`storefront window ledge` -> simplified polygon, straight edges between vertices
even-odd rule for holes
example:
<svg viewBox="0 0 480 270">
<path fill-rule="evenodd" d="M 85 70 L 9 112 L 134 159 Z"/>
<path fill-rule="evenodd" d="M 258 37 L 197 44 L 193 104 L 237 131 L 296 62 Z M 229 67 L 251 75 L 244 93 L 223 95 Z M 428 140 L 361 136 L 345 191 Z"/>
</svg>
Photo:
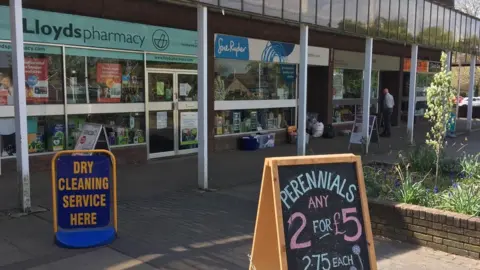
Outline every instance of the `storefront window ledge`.
<svg viewBox="0 0 480 270">
<path fill-rule="evenodd" d="M 68 104 L 66 108 L 68 114 L 90 114 L 113 113 L 136 112 L 145 112 L 145 103 L 114 103 L 116 104 L 108 103 L 102 104 L 98 104 Z"/>
<path fill-rule="evenodd" d="M 254 135 L 258 133 L 267 133 L 285 131 L 286 133 L 286 128 L 283 128 L 279 129 L 274 129 L 258 131 L 247 132 L 239 133 L 233 133 L 217 135 L 213 136 L 216 138 L 228 137 L 235 136 L 239 136 L 237 137 L 243 136 Z"/>
<path fill-rule="evenodd" d="M 30 157 L 39 156 L 52 155 L 57 152 L 50 151 L 48 152 L 33 153 L 29 153 L 29 155 Z M 6 156 L 0 157 L 0 159 L 5 160 L 9 159 L 13 159 L 16 158 L 16 155 L 11 155 L 13 156 Z"/>
<path fill-rule="evenodd" d="M 333 126 L 337 126 L 344 125 L 354 124 L 354 121 L 348 121 L 344 122 L 340 122 L 332 123 Z"/>
<path fill-rule="evenodd" d="M 214 105 L 215 111 L 230 110 L 253 109 L 279 108 L 283 108 L 294 107 L 296 106 L 296 99 L 284 99 L 282 100 L 235 100 L 219 101 L 215 101 Z"/>
<path fill-rule="evenodd" d="M 0 107 L 0 118 L 13 117 L 14 117 L 14 106 L 10 106 L 6 105 Z"/>
<path fill-rule="evenodd" d="M 113 149 L 126 148 L 133 147 L 142 146 L 146 146 L 146 143 L 138 143 L 136 144 L 117 145 L 114 145 L 110 146 L 112 150 Z"/>
</svg>

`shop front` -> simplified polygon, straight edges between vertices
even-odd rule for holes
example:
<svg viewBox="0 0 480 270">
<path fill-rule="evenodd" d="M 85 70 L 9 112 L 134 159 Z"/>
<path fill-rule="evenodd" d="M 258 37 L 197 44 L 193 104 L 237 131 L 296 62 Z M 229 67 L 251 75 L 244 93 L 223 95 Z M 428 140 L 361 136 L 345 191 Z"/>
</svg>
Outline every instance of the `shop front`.
<svg viewBox="0 0 480 270">
<path fill-rule="evenodd" d="M 214 56 L 214 76 L 213 89 L 215 122 L 214 129 L 216 150 L 232 149 L 236 147 L 236 141 L 238 137 L 259 133 L 273 133 L 277 141 L 285 141 L 286 131 L 287 126 L 296 125 L 297 117 L 298 65 L 300 61 L 300 46 L 294 44 L 218 34 L 215 35 Z M 317 47 L 309 47 L 308 64 L 314 66 L 328 66 L 329 49 Z"/>
<path fill-rule="evenodd" d="M 27 104 L 28 147 L 32 159 L 45 162 L 30 162 L 33 171 L 37 165 L 42 168 L 50 160 L 52 152 L 73 148 L 84 123 L 89 122 L 105 125 L 109 142 L 114 153 L 118 154 L 119 162 L 138 163 L 150 158 L 194 152 L 197 144 L 196 138 L 197 120 L 196 114 L 197 87 L 196 62 L 197 32 L 177 29 L 34 10 L 24 8 L 25 69 Z M 16 91 L 13 87 L 12 78 L 9 10 L 8 6 L 0 6 L 0 49 L 0 154 L 4 171 L 15 168 L 14 158 L 16 151 L 13 98 Z"/>
<path fill-rule="evenodd" d="M 341 127 L 350 128 L 357 115 L 362 114 L 363 92 L 364 94 L 363 85 L 364 54 L 355 52 L 336 50 L 334 52 L 333 91 L 332 97 L 333 116 L 332 123 Z M 381 80 L 383 73 L 390 73 L 388 72 L 398 73 L 400 69 L 400 58 L 391 56 L 379 55 L 374 54 L 372 60 L 371 88 L 370 91 L 371 103 L 370 113 L 375 114 L 379 112 L 380 108 L 380 86 L 384 85 Z M 395 89 L 390 89 L 390 91 L 395 91 Z"/>
<path fill-rule="evenodd" d="M 417 72 L 415 92 L 415 110 L 414 114 L 417 119 L 423 118 L 425 112 L 428 107 L 426 97 L 426 90 L 431 84 L 433 80 L 435 74 L 441 70 L 441 62 L 435 61 L 417 60 Z M 401 106 L 402 116 L 402 121 L 407 121 L 409 97 L 410 76 L 411 60 L 405 57 L 403 67 L 403 86 Z"/>
</svg>

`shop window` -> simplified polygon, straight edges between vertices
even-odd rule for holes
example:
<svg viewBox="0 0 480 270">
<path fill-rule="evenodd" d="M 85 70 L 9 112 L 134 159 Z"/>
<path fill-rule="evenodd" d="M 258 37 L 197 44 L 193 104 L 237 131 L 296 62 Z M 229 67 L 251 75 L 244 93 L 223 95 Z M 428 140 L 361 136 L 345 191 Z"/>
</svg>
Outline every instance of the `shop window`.
<svg viewBox="0 0 480 270">
<path fill-rule="evenodd" d="M 380 4 L 380 16 L 375 19 L 378 20 L 378 36 L 385 38 L 388 38 L 389 29 L 390 13 L 390 0 L 379 0 Z"/>
<path fill-rule="evenodd" d="M 57 47 L 24 44 L 25 70 L 25 82 L 26 98 L 27 104 L 63 104 L 63 72 L 61 48 Z M 14 105 L 14 97 L 16 91 L 13 84 L 11 43 L 0 43 L 0 105 Z"/>
<path fill-rule="evenodd" d="M 437 30 L 435 42 L 435 46 L 443 48 L 445 47 L 444 36 L 446 33 L 444 30 L 444 15 L 445 9 L 442 7 L 438 6 L 437 26 Z"/>
<path fill-rule="evenodd" d="M 449 42 L 451 34 L 450 29 L 450 10 L 446 8 L 442 8 L 443 10 L 443 29 L 442 44 L 443 48 L 450 48 Z"/>
<path fill-rule="evenodd" d="M 378 30 L 380 25 L 380 5 L 381 1 L 377 0 L 373 1 L 367 0 L 370 6 L 370 10 L 365 12 L 369 15 L 368 32 L 368 34 L 372 36 L 376 36 L 378 34 Z M 364 6 L 368 7 L 368 4 Z"/>
<path fill-rule="evenodd" d="M 41 116 L 37 117 L 27 117 L 27 123 L 28 153 L 37 153 L 50 152 L 64 150 L 66 146 L 65 137 L 65 129 L 64 127 L 65 121 L 63 116 Z M 0 156 L 4 157 L 9 156 L 14 156 L 16 152 L 15 131 L 15 123 L 14 118 L 0 118 L 0 133 L 1 139 L 0 150 Z"/>
<path fill-rule="evenodd" d="M 434 78 L 434 74 L 432 73 L 417 73 L 416 86 L 416 96 L 419 97 L 426 97 L 426 90 L 431 84 Z"/>
<path fill-rule="evenodd" d="M 295 21 L 299 21 L 300 1 L 284 1 L 283 6 L 283 18 L 289 20 Z M 307 1 L 302 1 L 305 2 Z"/>
<path fill-rule="evenodd" d="M 334 69 L 333 88 L 333 100 L 346 99 L 358 99 L 362 97 L 363 79 L 363 70 L 339 69 Z M 378 98 L 379 76 L 379 71 L 372 71 L 371 84 L 371 98 L 374 99 Z"/>
<path fill-rule="evenodd" d="M 426 1 L 425 0 L 423 24 L 423 28 L 421 32 L 421 42 L 424 44 L 429 44 L 430 35 L 431 31 L 431 14 L 432 4 Z"/>
<path fill-rule="evenodd" d="M 231 100 L 272 100 L 295 99 L 296 93 L 296 65 L 275 63 L 264 63 L 256 61 L 245 61 L 226 59 L 215 59 L 215 66 L 214 93 L 216 101 Z"/>
<path fill-rule="evenodd" d="M 344 26 L 344 30 L 350 32 L 355 32 L 356 27 L 357 7 L 357 0 L 345 0 L 344 5 L 345 3 L 345 17 L 343 22 Z"/>
<path fill-rule="evenodd" d="M 76 49 L 66 49 L 67 95 L 68 104 L 83 103 L 129 103 L 144 102 L 144 63 L 142 54 Z"/>
<path fill-rule="evenodd" d="M 317 11 L 316 9 L 317 15 L 317 24 L 320 25 L 325 26 L 329 26 L 330 20 L 330 9 L 331 1 L 329 0 L 317 0 Z"/>
<path fill-rule="evenodd" d="M 269 109 L 245 110 L 216 111 L 215 124 L 215 135 L 223 135 L 241 133 L 247 133 L 268 130 L 277 130 L 286 128 L 288 126 L 294 125 L 295 119 L 295 108 L 273 108 Z"/>
<path fill-rule="evenodd" d="M 407 22 L 400 21 L 399 16 L 398 18 L 400 5 L 399 0 L 390 0 L 390 16 L 388 24 L 389 31 L 388 29 L 389 35 L 388 33 L 389 38 L 393 39 L 397 39 L 398 38 L 399 28 L 404 28 L 406 27 L 405 23 Z"/>
<path fill-rule="evenodd" d="M 263 0 L 264 4 L 264 13 L 265 15 L 275 17 L 282 18 L 282 11 L 283 1 L 285 0 Z"/>
<path fill-rule="evenodd" d="M 331 1 L 331 23 L 330 27 L 343 29 L 343 22 L 345 17 L 344 14 L 344 1 Z"/>
<path fill-rule="evenodd" d="M 68 149 L 73 149 L 80 134 L 84 123 L 96 123 L 105 125 L 106 130 L 109 143 L 111 147 L 120 146 L 140 144 L 145 143 L 145 113 L 119 113 L 113 114 L 99 114 L 77 115 L 68 115 L 68 128 L 69 132 L 68 145 Z"/>
<path fill-rule="evenodd" d="M 373 14 L 369 14 L 369 12 L 373 12 L 369 7 L 369 2 L 371 6 L 372 5 L 374 4 L 369 1 L 370 0 L 358 0 L 358 2 L 356 10 L 357 21 L 356 26 L 356 32 L 360 34 L 365 34 L 367 33 L 367 29 L 369 25 L 368 18 L 369 16 L 373 18 Z"/>
<path fill-rule="evenodd" d="M 420 43 L 422 42 L 422 38 L 424 15 L 425 5 L 425 1 L 416 1 L 416 18 L 415 23 L 416 21 L 415 28 L 415 38 L 418 43 Z"/>
<path fill-rule="evenodd" d="M 432 4 L 431 7 L 431 15 L 430 32 L 429 43 L 431 46 L 435 46 L 438 42 L 437 41 L 439 34 L 440 36 L 440 41 L 441 39 L 441 33 L 439 33 L 438 24 L 437 25 L 438 15 L 438 6 L 434 4 Z"/>
<path fill-rule="evenodd" d="M 351 122 L 355 120 L 356 111 L 357 112 L 359 112 L 360 106 L 358 105 L 334 105 L 332 123 L 339 124 L 337 123 Z"/>
<path fill-rule="evenodd" d="M 316 4 L 317 0 L 308 0 L 306 1 L 302 1 L 302 6 L 301 10 L 302 14 L 301 15 L 301 21 L 307 23 L 315 24 Z"/>
<path fill-rule="evenodd" d="M 415 38 L 415 17 L 419 15 L 417 12 L 416 4 L 416 0 L 408 0 L 408 10 L 404 9 L 402 5 L 401 10 L 401 16 L 402 20 L 408 20 L 407 30 L 407 34 L 406 38 L 408 42 L 414 42 Z"/>
<path fill-rule="evenodd" d="M 243 0 L 243 10 L 247 12 L 251 12 L 260 14 L 262 13 L 263 5 L 263 1 L 261 0 Z"/>
</svg>

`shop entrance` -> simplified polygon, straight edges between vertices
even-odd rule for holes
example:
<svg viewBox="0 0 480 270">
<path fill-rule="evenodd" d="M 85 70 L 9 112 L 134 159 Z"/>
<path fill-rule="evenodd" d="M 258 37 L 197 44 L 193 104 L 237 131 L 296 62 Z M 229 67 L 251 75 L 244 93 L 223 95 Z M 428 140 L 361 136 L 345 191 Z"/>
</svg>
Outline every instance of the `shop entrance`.
<svg viewBox="0 0 480 270">
<path fill-rule="evenodd" d="M 155 158 L 192 153 L 198 152 L 198 122 L 197 111 L 198 107 L 197 100 L 197 71 L 185 70 L 147 69 L 147 84 L 148 97 L 147 108 L 148 148 L 149 158 Z"/>
</svg>

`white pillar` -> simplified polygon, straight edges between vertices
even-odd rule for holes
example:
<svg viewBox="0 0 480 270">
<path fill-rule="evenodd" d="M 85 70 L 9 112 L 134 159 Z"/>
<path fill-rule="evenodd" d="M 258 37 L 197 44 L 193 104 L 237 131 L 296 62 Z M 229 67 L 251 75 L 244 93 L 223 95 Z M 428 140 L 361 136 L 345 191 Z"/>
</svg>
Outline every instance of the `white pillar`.
<svg viewBox="0 0 480 270">
<path fill-rule="evenodd" d="M 208 31 L 207 18 L 208 12 L 207 7 L 199 5 L 197 9 L 198 54 L 198 134 L 198 184 L 200 189 L 208 189 L 208 104 L 207 100 L 208 94 L 208 70 L 207 66 L 208 56 Z"/>
<path fill-rule="evenodd" d="M 472 127 L 472 123 L 473 105 L 473 100 L 475 81 L 476 60 L 476 57 L 472 55 L 471 58 L 470 69 L 470 73 L 469 80 L 470 78 L 469 85 L 468 100 L 467 121 L 467 131 L 471 131 Z"/>
<path fill-rule="evenodd" d="M 19 188 L 19 197 L 21 209 L 25 212 L 29 212 L 31 207 L 30 188 L 29 161 L 27 129 L 27 117 L 26 98 L 25 81 L 23 36 L 22 15 L 22 0 L 10 0 L 10 19 L 12 50 L 12 61 L 13 79 L 15 92 L 14 96 L 15 126 L 17 173 Z"/>
<path fill-rule="evenodd" d="M 362 109 L 363 107 L 362 120 L 362 136 L 365 141 L 365 152 L 368 153 L 369 141 L 369 122 L 370 112 L 371 90 L 371 82 L 372 64 L 373 42 L 373 38 L 367 36 L 365 46 L 365 54 L 363 76 L 364 77 L 363 84 L 363 93 L 362 91 L 363 98 Z"/>
<path fill-rule="evenodd" d="M 308 33 L 309 29 L 307 25 L 301 24 L 300 27 L 300 63 L 299 80 L 299 84 L 298 111 L 298 118 L 297 141 L 297 155 L 305 155 L 306 149 L 306 115 L 307 83 L 307 78 L 308 56 Z"/>
<path fill-rule="evenodd" d="M 418 52 L 418 45 L 413 44 L 411 49 L 410 76 L 409 94 L 408 103 L 408 113 L 407 130 L 409 142 L 413 145 L 414 139 L 414 118 L 415 112 L 416 90 L 417 64 Z"/>
<path fill-rule="evenodd" d="M 447 57 L 446 61 L 447 71 L 451 71 L 451 65 L 452 57 L 452 53 L 453 52 L 449 51 L 445 53 L 447 54 L 446 58 Z"/>
</svg>

